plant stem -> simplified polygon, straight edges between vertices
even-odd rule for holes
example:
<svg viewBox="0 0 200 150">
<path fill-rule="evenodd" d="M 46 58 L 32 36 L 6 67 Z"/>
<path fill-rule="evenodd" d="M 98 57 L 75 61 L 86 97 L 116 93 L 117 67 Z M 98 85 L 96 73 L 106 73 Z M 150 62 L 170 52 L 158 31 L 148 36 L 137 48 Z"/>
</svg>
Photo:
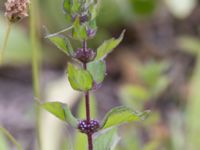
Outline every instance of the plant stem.
<svg viewBox="0 0 200 150">
<path fill-rule="evenodd" d="M 5 129 L 6 128 L 0 127 L 0 131 L 5 135 L 6 135 L 9 140 L 16 146 L 18 150 L 23 150 L 22 146 L 15 140 L 15 138 L 9 133 L 10 132 Z"/>
<path fill-rule="evenodd" d="M 33 0 L 31 1 L 30 10 L 30 29 L 31 31 L 30 36 L 31 40 L 32 58 L 32 77 L 33 87 L 34 97 L 40 99 L 39 76 L 39 68 L 40 64 L 39 59 L 39 45 L 37 39 L 37 23 L 36 25 L 37 17 L 37 0 Z M 36 119 L 36 125 L 37 145 L 37 149 L 41 149 L 40 129 L 40 109 L 38 105 L 36 104 L 35 103 Z"/>
<path fill-rule="evenodd" d="M 0 52 L 0 64 L 4 63 L 3 62 L 4 53 L 7 46 L 8 41 L 11 29 L 12 25 L 12 24 L 9 20 L 8 23 L 5 35 L 4 39 L 3 46 Z"/>
<path fill-rule="evenodd" d="M 85 101 L 86 115 L 86 119 L 89 124 L 90 122 L 90 118 L 91 120 L 90 115 L 90 102 L 89 91 L 85 92 Z M 92 134 L 87 134 L 88 144 L 88 150 L 93 150 L 93 143 Z M 83 42 L 83 48 L 84 54 L 87 48 L 87 42 L 85 39 Z M 87 69 L 87 63 L 83 63 L 83 67 L 86 71 Z"/>
</svg>

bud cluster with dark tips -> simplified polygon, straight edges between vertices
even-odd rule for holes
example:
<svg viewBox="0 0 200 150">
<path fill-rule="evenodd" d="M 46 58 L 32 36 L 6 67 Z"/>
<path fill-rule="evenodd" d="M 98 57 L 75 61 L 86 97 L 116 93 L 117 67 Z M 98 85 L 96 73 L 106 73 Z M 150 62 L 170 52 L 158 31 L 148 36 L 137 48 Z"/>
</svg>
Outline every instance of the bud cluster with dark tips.
<svg viewBox="0 0 200 150">
<path fill-rule="evenodd" d="M 92 134 L 96 132 L 97 132 L 100 127 L 100 125 L 98 121 L 94 120 L 91 120 L 89 123 L 87 120 L 83 120 L 81 121 L 80 121 L 78 125 L 78 130 L 79 128 L 80 132 L 87 134 Z"/>
<path fill-rule="evenodd" d="M 89 63 L 87 62 L 93 61 L 96 55 L 96 54 L 93 50 L 88 48 L 84 50 L 83 48 L 79 48 L 79 50 L 78 48 L 75 54 L 75 58 L 84 63 Z"/>
</svg>

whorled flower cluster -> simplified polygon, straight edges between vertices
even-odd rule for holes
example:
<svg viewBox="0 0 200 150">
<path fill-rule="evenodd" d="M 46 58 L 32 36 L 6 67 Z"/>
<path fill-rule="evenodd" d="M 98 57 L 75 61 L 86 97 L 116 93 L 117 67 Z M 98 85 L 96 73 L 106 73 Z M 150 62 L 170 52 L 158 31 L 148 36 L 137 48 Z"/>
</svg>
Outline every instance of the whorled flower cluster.
<svg viewBox="0 0 200 150">
<path fill-rule="evenodd" d="M 90 122 L 89 122 L 86 120 L 81 120 L 78 125 L 78 130 L 79 128 L 80 132 L 87 134 L 92 134 L 96 132 L 97 132 L 100 127 L 100 125 L 98 121 L 96 120 L 90 120 Z"/>
<path fill-rule="evenodd" d="M 6 8 L 5 12 L 5 16 L 7 17 L 9 21 L 14 22 L 16 22 L 28 16 L 28 8 L 30 1 L 28 0 L 7 0 L 7 2 L 5 4 L 5 8 Z"/>
</svg>

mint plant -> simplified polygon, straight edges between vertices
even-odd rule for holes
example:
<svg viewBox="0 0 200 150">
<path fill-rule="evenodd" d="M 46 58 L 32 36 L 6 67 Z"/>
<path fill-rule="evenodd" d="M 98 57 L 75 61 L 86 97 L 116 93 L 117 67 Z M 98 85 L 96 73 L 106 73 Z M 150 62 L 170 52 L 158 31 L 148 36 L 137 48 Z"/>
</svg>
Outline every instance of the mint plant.
<svg viewBox="0 0 200 150">
<path fill-rule="evenodd" d="M 56 46 L 68 56 L 72 58 L 73 61 L 68 63 L 67 73 L 70 84 L 73 89 L 84 93 L 85 99 L 86 118 L 76 118 L 71 112 L 67 104 L 62 103 L 58 102 L 48 102 L 41 104 L 41 108 L 42 107 L 63 121 L 69 124 L 80 132 L 87 135 L 88 143 L 88 150 L 98 149 L 105 150 L 111 149 L 113 145 L 111 144 L 113 140 L 114 136 L 111 136 L 117 131 L 113 128 L 121 124 L 134 121 L 142 120 L 148 115 L 149 111 L 139 112 L 134 111 L 127 107 L 121 106 L 114 108 L 108 112 L 104 119 L 100 122 L 91 117 L 90 111 L 90 92 L 98 89 L 102 83 L 105 77 L 106 71 L 106 66 L 105 59 L 108 54 L 115 48 L 119 45 L 122 40 L 124 36 L 125 31 L 122 31 L 121 35 L 117 38 L 112 38 L 103 42 L 96 50 L 88 47 L 88 41 L 94 38 L 96 34 L 97 30 L 96 19 L 98 12 L 99 5 L 99 1 L 91 0 L 64 0 L 63 4 L 63 8 L 65 16 L 67 21 L 71 23 L 71 26 L 63 30 L 56 33 L 47 35 L 46 38 L 50 40 Z M 75 50 L 74 45 L 71 44 L 70 39 L 73 39 L 77 41 L 77 45 L 81 45 L 81 47 L 76 49 Z M 111 130 L 102 135 L 98 134 L 105 129 Z M 62 35 L 64 32 L 68 32 L 67 36 Z M 97 134 L 96 138 L 94 139 L 94 134 Z"/>
</svg>

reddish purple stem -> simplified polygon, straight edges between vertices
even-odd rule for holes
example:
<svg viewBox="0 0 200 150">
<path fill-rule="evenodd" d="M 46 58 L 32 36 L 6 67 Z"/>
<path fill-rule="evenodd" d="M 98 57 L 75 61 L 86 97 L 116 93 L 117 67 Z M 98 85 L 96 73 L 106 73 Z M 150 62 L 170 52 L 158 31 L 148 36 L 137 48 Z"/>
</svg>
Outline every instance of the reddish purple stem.
<svg viewBox="0 0 200 150">
<path fill-rule="evenodd" d="M 91 120 L 90 115 L 90 102 L 89 91 L 88 91 L 86 92 L 85 93 L 85 101 L 86 115 L 86 119 L 89 124 Z M 93 143 L 92 134 L 87 134 L 88 142 L 88 150 L 93 150 Z M 87 42 L 85 39 L 83 42 L 83 47 L 84 53 L 86 51 L 87 47 Z M 87 63 L 83 63 L 83 67 L 86 71 L 87 69 Z"/>
</svg>

